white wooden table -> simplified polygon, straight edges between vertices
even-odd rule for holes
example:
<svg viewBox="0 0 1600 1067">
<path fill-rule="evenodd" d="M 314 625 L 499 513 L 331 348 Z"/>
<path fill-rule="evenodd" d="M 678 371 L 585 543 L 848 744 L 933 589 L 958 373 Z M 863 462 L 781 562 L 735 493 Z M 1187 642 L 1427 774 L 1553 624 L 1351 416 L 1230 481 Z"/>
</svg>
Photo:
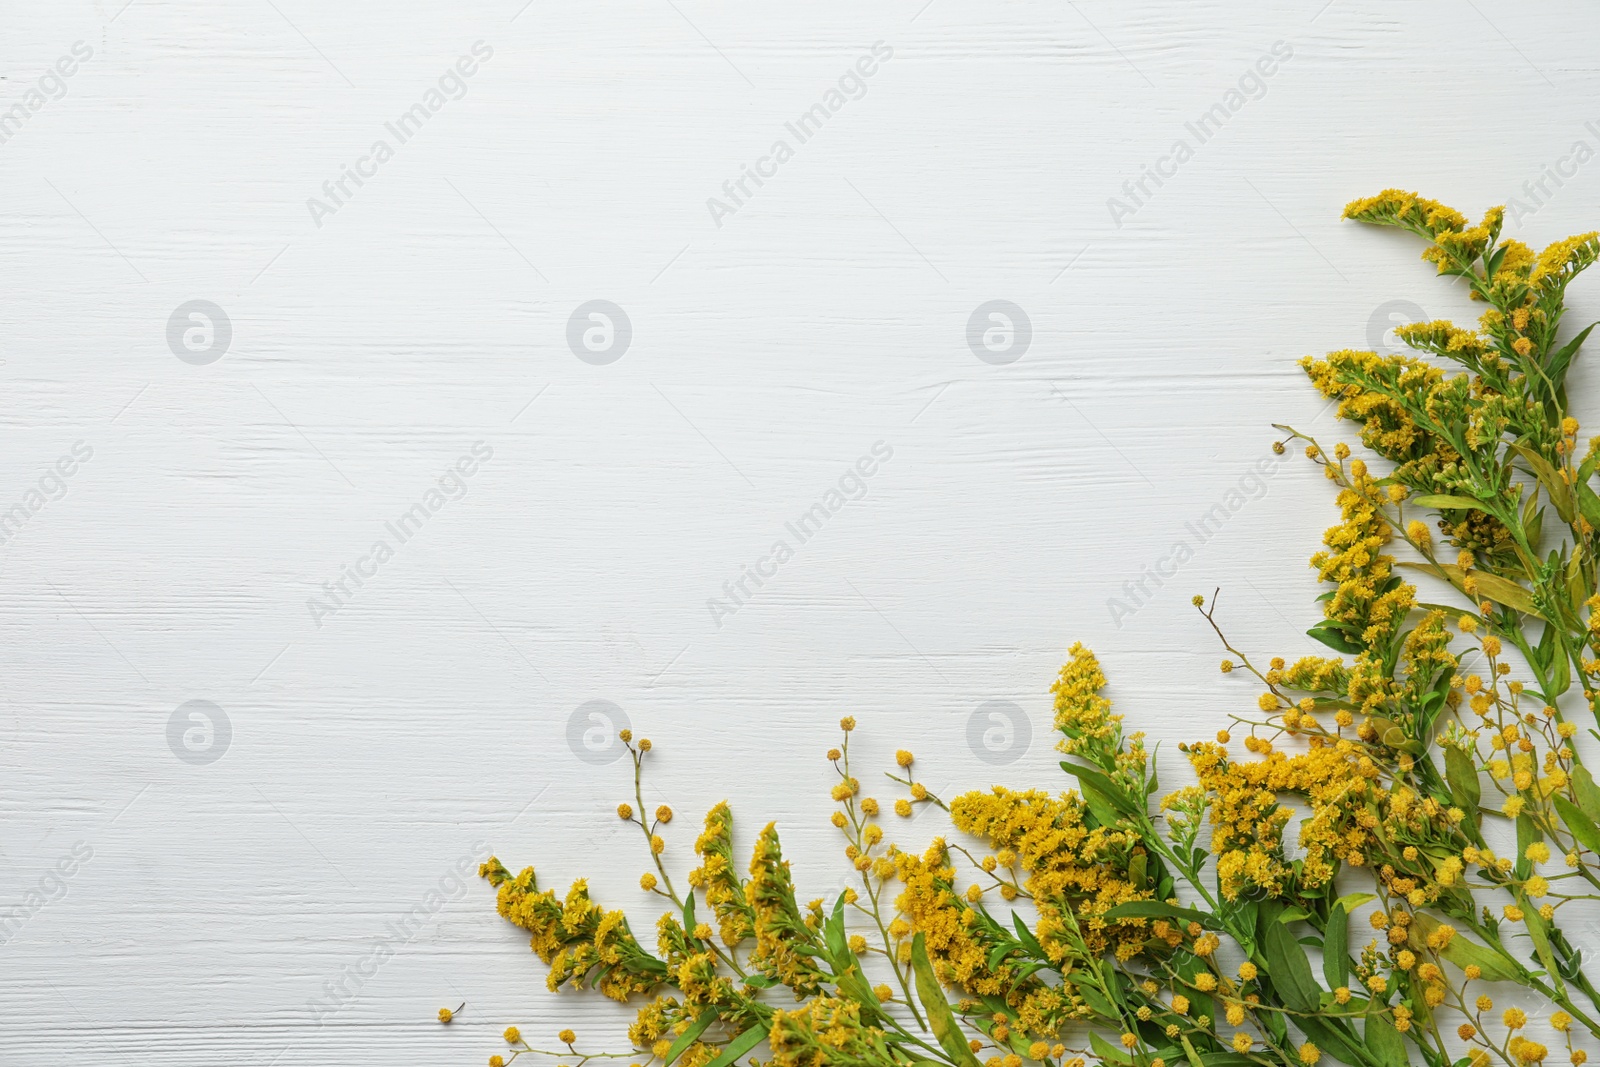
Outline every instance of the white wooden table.
<svg viewBox="0 0 1600 1067">
<path fill-rule="evenodd" d="M 12 0 L 0 16 L 0 175 L 6 255 L 0 261 L 0 909 L 0 1062 L 275 1065 L 482 1063 L 508 1022 L 545 1041 L 564 1023 L 616 1046 L 630 1014 L 599 999 L 546 995 L 542 969 L 469 870 L 487 847 L 559 885 L 581 874 L 648 932 L 654 913 L 637 883 L 646 855 L 611 812 L 628 779 L 606 732 L 623 719 L 656 742 L 650 795 L 677 808 L 668 855 L 683 870 L 703 809 L 730 798 L 743 831 L 777 818 L 802 887 L 830 893 L 844 875 L 826 798 L 837 718 L 854 714 L 863 768 L 910 746 L 935 790 L 1011 782 L 1064 787 L 1048 736 L 1048 685 L 1072 640 L 1099 650 L 1121 711 L 1160 740 L 1166 780 L 1183 775 L 1172 741 L 1208 735 L 1256 693 L 1214 671 L 1219 652 L 1187 600 L 1219 586 L 1230 635 L 1266 655 L 1305 652 L 1316 590 L 1305 561 L 1334 514 L 1325 482 L 1294 456 L 1262 469 L 1276 420 L 1334 437 L 1333 421 L 1294 364 L 1302 354 L 1364 346 L 1411 317 L 1474 314 L 1402 238 L 1338 221 L 1346 200 L 1400 184 L 1476 213 L 1513 195 L 1525 205 L 1507 231 L 1537 245 L 1599 222 L 1596 11 L 1582 3 L 903 2 L 732 6 L 677 0 L 627 3 Z M 1572 291 L 1580 318 L 1600 312 L 1589 280 Z M 1593 366 L 1578 367 L 1573 394 L 1593 407 Z M 920 818 L 904 835 L 919 846 L 939 828 Z M 448 1030 L 433 1014 L 468 1002 Z"/>
</svg>

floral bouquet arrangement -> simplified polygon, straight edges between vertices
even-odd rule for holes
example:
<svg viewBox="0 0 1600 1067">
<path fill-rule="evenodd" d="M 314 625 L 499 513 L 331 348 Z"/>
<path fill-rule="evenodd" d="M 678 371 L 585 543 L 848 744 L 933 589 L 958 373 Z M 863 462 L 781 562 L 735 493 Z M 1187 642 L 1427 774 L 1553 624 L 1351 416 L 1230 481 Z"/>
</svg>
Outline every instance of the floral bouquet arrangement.
<svg viewBox="0 0 1600 1067">
<path fill-rule="evenodd" d="M 1600 499 L 1593 487 L 1600 437 L 1580 445 L 1566 378 L 1591 325 L 1561 340 L 1566 287 L 1600 255 L 1600 237 L 1588 232 L 1537 251 L 1501 235 L 1502 208 L 1477 223 L 1437 202 L 1392 189 L 1348 205 L 1345 218 L 1409 231 L 1427 243 L 1423 256 L 1486 305 L 1476 330 L 1434 320 L 1398 330 L 1414 357 L 1345 350 L 1302 362 L 1312 382 L 1356 428 L 1369 460 L 1279 426 L 1336 487 L 1340 518 L 1310 562 L 1326 584 L 1311 633 L 1334 655 L 1259 662 L 1230 646 L 1217 621 L 1215 599 L 1194 598 L 1228 654 L 1220 669 L 1253 678 L 1259 699 L 1213 739 L 1182 745 L 1194 782 L 1163 793 L 1142 737 L 1113 712 L 1095 655 L 1076 644 L 1052 689 L 1066 791 L 1006 785 L 940 798 L 918 781 L 913 753 L 902 751 L 880 785 L 898 796 L 882 803 L 850 764 L 851 719 L 834 751 L 833 821 L 858 880 L 834 899 L 802 901 L 773 824 L 759 830 L 749 859 L 734 848 L 733 813 L 722 803 L 706 814 L 693 869 L 675 880 L 664 857 L 669 809 L 646 812 L 640 781 L 652 745 L 623 732 L 634 770 L 634 797 L 617 814 L 638 828 L 654 864 L 641 882 L 667 909 L 642 941 L 624 914 L 592 900 L 582 880 L 561 895 L 491 857 L 479 872 L 498 890 L 498 913 L 530 934 L 551 990 L 592 988 L 638 1007 L 629 1053 L 583 1051 L 571 1030 L 539 1049 L 512 1027 L 490 1067 L 537 1054 L 577 1067 L 600 1055 L 654 1067 L 1085 1067 L 1315 1065 L 1325 1058 L 1356 1067 L 1512 1067 L 1586 1059 L 1585 1045 L 1600 1043 L 1600 995 L 1563 923 L 1572 902 L 1600 899 L 1600 789 L 1575 748 L 1577 698 L 1600 714 Z M 891 844 L 884 824 L 925 804 L 942 810 L 953 832 L 913 851 Z M 1441 603 L 1422 599 L 1414 574 L 1431 575 Z"/>
</svg>

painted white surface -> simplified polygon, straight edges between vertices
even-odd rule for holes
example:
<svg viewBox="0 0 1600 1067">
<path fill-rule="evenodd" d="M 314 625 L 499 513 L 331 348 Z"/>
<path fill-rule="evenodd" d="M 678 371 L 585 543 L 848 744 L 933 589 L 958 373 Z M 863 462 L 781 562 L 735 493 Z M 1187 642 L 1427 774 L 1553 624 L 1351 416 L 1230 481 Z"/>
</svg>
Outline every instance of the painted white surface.
<svg viewBox="0 0 1600 1067">
<path fill-rule="evenodd" d="M 802 887 L 831 891 L 843 874 L 825 797 L 838 716 L 855 714 L 862 765 L 913 746 L 934 788 L 1061 781 L 1044 730 L 1048 683 L 1073 639 L 1100 651 L 1121 711 L 1164 741 L 1209 734 L 1255 692 L 1214 672 L 1218 651 L 1186 600 L 1220 585 L 1231 635 L 1265 655 L 1303 651 L 1315 587 L 1304 561 L 1333 514 L 1325 483 L 1292 456 L 1163 589 L 1118 626 L 1106 606 L 1267 455 L 1273 420 L 1333 433 L 1295 358 L 1367 342 L 1370 319 L 1391 300 L 1465 317 L 1467 303 L 1417 261 L 1415 243 L 1337 221 L 1343 202 L 1393 184 L 1419 189 L 1472 213 L 1512 195 L 1581 140 L 1596 148 L 1594 8 L 1578 3 L 965 3 L 746 5 L 480 2 L 4 3 L 2 111 L 82 42 L 94 54 L 0 146 L 5 256 L 0 262 L 0 510 L 20 501 L 81 440 L 93 454 L 0 551 L 0 906 L 17 905 L 79 841 L 93 856 L 0 947 L 0 1062 L 278 1065 L 483 1063 L 504 1024 L 616 1038 L 628 1014 L 600 999 L 545 994 L 542 969 L 477 880 L 458 893 L 448 873 L 481 842 L 559 885 L 581 874 L 647 932 L 655 913 L 635 883 L 646 856 L 609 812 L 626 791 L 623 763 L 597 768 L 568 748 L 569 719 L 585 701 L 611 700 L 657 745 L 650 787 L 678 809 L 668 852 L 682 869 L 703 808 L 727 796 L 745 828 L 777 818 Z M 716 624 L 707 605 L 879 441 L 893 454 L 748 603 Z M 493 456 L 336 612 L 315 622 L 307 605 L 479 441 Z M 1106 205 L 1282 41 L 1293 56 L 1120 227 Z M 310 1004 L 441 883 L 450 899 L 321 1026 Z M 623 306 L 634 333 L 621 360 L 592 366 L 567 349 L 568 315 L 595 298 Z M 1033 342 L 1008 366 L 979 361 L 964 337 L 973 309 L 1000 298 L 1027 310 Z M 968 722 L 984 701 L 1012 701 L 1035 717 L 1031 745 L 999 769 L 968 747 Z M 193 366 L 168 348 L 167 318 L 196 298 L 224 308 L 233 336 L 220 361 Z M 1596 224 L 1595 175 L 1584 168 L 1514 232 L 1535 245 Z M 188 700 L 213 701 L 232 726 L 221 760 L 191 765 L 168 747 L 168 720 Z M 479 40 L 493 53 L 405 145 L 385 131 Z M 894 52 L 809 141 L 785 131 L 878 42 Z M 718 226 L 705 202 L 787 136 L 795 155 Z M 319 227 L 306 204 L 382 137 L 396 152 Z M 1597 315 L 1589 281 L 1573 290 L 1579 316 Z M 465 1000 L 469 1009 L 448 1031 L 432 1015 Z"/>
</svg>

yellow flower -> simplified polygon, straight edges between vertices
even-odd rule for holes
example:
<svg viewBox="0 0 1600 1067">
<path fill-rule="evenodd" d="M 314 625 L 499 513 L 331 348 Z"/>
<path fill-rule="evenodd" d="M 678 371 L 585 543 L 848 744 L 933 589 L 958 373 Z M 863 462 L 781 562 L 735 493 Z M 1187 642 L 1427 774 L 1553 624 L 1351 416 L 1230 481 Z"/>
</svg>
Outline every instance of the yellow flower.
<svg viewBox="0 0 1600 1067">
<path fill-rule="evenodd" d="M 910 767 L 914 760 L 913 754 L 909 751 L 901 749 L 896 752 L 896 762 L 899 767 L 906 768 Z"/>
<path fill-rule="evenodd" d="M 1180 994 L 1174 996 L 1171 1005 L 1173 1011 L 1178 1014 L 1186 1014 L 1190 1005 L 1188 998 Z"/>
<path fill-rule="evenodd" d="M 1312 1067 L 1321 1059 L 1321 1052 L 1315 1044 L 1308 1042 L 1301 1045 L 1298 1050 L 1299 1061 L 1307 1067 Z"/>
<path fill-rule="evenodd" d="M 856 728 L 856 720 L 852 717 L 845 717 L 840 720 L 840 726 L 842 730 L 848 733 Z"/>
<path fill-rule="evenodd" d="M 575 1033 L 570 1029 L 563 1029 L 558 1034 L 558 1040 L 566 1044 L 570 1045 L 574 1043 L 576 1039 Z"/>
<path fill-rule="evenodd" d="M 668 823 L 672 820 L 673 813 L 669 806 L 665 805 L 661 805 L 656 810 L 656 819 L 662 823 Z"/>
<path fill-rule="evenodd" d="M 503 1036 L 508 1043 L 514 1044 L 518 1043 L 521 1039 L 520 1031 L 517 1027 L 513 1026 L 505 1030 Z"/>
<path fill-rule="evenodd" d="M 1130 1032 L 1126 1032 L 1121 1035 L 1121 1042 L 1124 1047 L 1130 1049 L 1135 1047 L 1138 1043 L 1138 1039 L 1136 1035 Z"/>
<path fill-rule="evenodd" d="M 1232 1045 L 1235 1050 L 1241 1053 L 1249 1052 L 1253 1045 L 1253 1039 L 1248 1033 L 1241 1031 L 1235 1034 L 1232 1040 Z"/>
<path fill-rule="evenodd" d="M 626 803 L 620 803 L 617 808 L 618 817 L 624 820 L 630 820 L 633 815 L 633 811 L 630 805 Z"/>
<path fill-rule="evenodd" d="M 1241 980 L 1246 981 L 1254 980 L 1257 976 L 1257 969 L 1254 963 L 1250 961 L 1246 961 L 1240 964 L 1238 973 Z"/>
<path fill-rule="evenodd" d="M 903 817 L 910 817 L 912 813 L 912 808 L 909 801 L 903 798 L 896 800 L 894 808 L 897 815 Z"/>
<path fill-rule="evenodd" d="M 1347 1003 L 1351 1000 L 1352 996 L 1351 990 L 1346 986 L 1340 986 L 1334 991 L 1334 995 L 1336 1002 L 1342 1005 Z"/>
<path fill-rule="evenodd" d="M 655 889 L 658 883 L 655 874 L 648 871 L 641 875 L 640 882 L 641 888 L 646 891 L 651 891 Z"/>
<path fill-rule="evenodd" d="M 505 1062 L 503 1057 L 497 1054 L 489 1056 L 488 1067 L 505 1067 Z"/>
<path fill-rule="evenodd" d="M 449 1024 L 452 1020 L 454 1016 L 454 1012 L 450 1009 L 446 1008 L 442 1008 L 438 1010 L 438 1019 L 441 1024 Z"/>
<path fill-rule="evenodd" d="M 1549 1022 L 1552 1028 L 1560 1032 L 1566 1032 L 1570 1027 L 1573 1021 L 1571 1016 L 1563 1011 L 1558 1011 L 1550 1017 Z"/>
</svg>

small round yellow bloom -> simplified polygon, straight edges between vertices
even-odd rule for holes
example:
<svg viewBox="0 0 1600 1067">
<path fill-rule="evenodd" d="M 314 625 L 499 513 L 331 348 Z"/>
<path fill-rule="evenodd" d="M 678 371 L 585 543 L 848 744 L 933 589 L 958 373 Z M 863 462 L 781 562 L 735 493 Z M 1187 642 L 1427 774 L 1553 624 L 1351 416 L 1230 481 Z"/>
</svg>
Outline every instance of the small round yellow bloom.
<svg viewBox="0 0 1600 1067">
<path fill-rule="evenodd" d="M 638 743 L 638 746 L 641 752 L 649 752 L 652 748 L 652 742 L 647 738 L 641 738 Z"/>
<path fill-rule="evenodd" d="M 1476 980 L 1480 978 L 1482 973 L 1480 968 L 1477 964 L 1472 964 L 1463 969 L 1464 976 L 1469 980 Z"/>
<path fill-rule="evenodd" d="M 1368 989 L 1375 994 L 1383 994 L 1387 989 L 1387 980 L 1385 976 L 1381 975 L 1374 975 L 1365 981 Z"/>
<path fill-rule="evenodd" d="M 856 728 L 856 720 L 852 717 L 845 717 L 840 720 L 840 726 L 842 730 L 848 733 Z"/>
<path fill-rule="evenodd" d="M 669 823 L 673 817 L 673 813 L 669 806 L 662 805 L 657 808 L 655 813 L 657 820 L 663 823 Z"/>
<path fill-rule="evenodd" d="M 1174 1012 L 1181 1015 L 1187 1013 L 1190 1005 L 1188 998 L 1180 994 L 1173 997 L 1171 1007 Z"/>
<path fill-rule="evenodd" d="M 1504 1011 L 1502 1018 L 1506 1027 L 1511 1030 L 1519 1029 L 1526 1025 L 1527 1018 L 1525 1013 L 1520 1008 L 1512 1007 Z"/>
<path fill-rule="evenodd" d="M 489 1056 L 488 1063 L 488 1067 L 505 1067 L 505 1062 L 502 1056 L 497 1054 Z"/>
<path fill-rule="evenodd" d="M 1047 1058 L 1049 1054 L 1049 1046 L 1046 1042 L 1040 1041 L 1033 1042 L 1029 1049 L 1029 1056 L 1035 1060 L 1042 1060 Z"/>
<path fill-rule="evenodd" d="M 910 817 L 912 813 L 912 808 L 909 801 L 903 798 L 896 800 L 894 808 L 897 815 L 903 817 Z"/>
<path fill-rule="evenodd" d="M 1406 531 L 1407 537 L 1425 551 L 1431 544 L 1431 534 L 1426 524 L 1419 520 L 1412 520 L 1407 524 Z"/>
<path fill-rule="evenodd" d="M 893 989 L 886 984 L 881 984 L 872 988 L 873 992 L 879 1001 L 886 1002 L 892 1000 L 894 995 Z"/>
<path fill-rule="evenodd" d="M 1235 1050 L 1241 1053 L 1249 1052 L 1253 1045 L 1253 1038 L 1246 1032 L 1241 1031 L 1236 1033 L 1232 1039 L 1232 1045 Z"/>
<path fill-rule="evenodd" d="M 1220 664 L 1220 669 L 1222 673 L 1231 673 L 1234 669 L 1234 665 L 1231 660 L 1223 659 Z"/>
<path fill-rule="evenodd" d="M 455 1013 L 450 1009 L 446 1008 L 442 1008 L 438 1010 L 438 1021 L 443 1024 L 448 1024 L 452 1022 Z"/>
<path fill-rule="evenodd" d="M 1309 1067 L 1313 1067 L 1320 1059 L 1322 1054 L 1315 1044 L 1308 1042 L 1301 1045 L 1298 1050 L 1298 1057 L 1301 1063 Z"/>
<path fill-rule="evenodd" d="M 1336 1002 L 1342 1005 L 1347 1003 L 1351 1000 L 1352 996 L 1351 990 L 1346 986 L 1340 986 L 1334 991 L 1334 995 Z"/>
<path fill-rule="evenodd" d="M 563 1029 L 558 1034 L 558 1040 L 566 1044 L 570 1045 L 574 1043 L 576 1039 L 575 1033 L 570 1029 Z"/>
<path fill-rule="evenodd" d="M 1475 1002 L 1475 1006 L 1479 1012 L 1487 1012 L 1493 1009 L 1493 1002 L 1492 998 L 1485 994 L 1478 997 Z"/>
<path fill-rule="evenodd" d="M 1566 1032 L 1570 1027 L 1573 1021 L 1571 1016 L 1563 1011 L 1558 1011 L 1550 1017 L 1549 1022 L 1550 1026 L 1559 1032 Z"/>
<path fill-rule="evenodd" d="M 1124 1047 L 1130 1049 L 1135 1047 L 1138 1043 L 1138 1039 L 1136 1035 L 1130 1032 L 1124 1032 L 1121 1036 L 1121 1042 Z"/>
<path fill-rule="evenodd" d="M 904 750 L 897 750 L 896 755 L 896 762 L 899 767 L 904 768 L 910 767 L 914 761 L 914 756 L 910 751 Z"/>
<path fill-rule="evenodd" d="M 1240 964 L 1238 972 L 1240 979 L 1244 981 L 1251 981 L 1255 979 L 1258 973 L 1256 965 L 1252 962 L 1248 960 Z"/>
<path fill-rule="evenodd" d="M 1219 744 L 1227 744 L 1231 739 L 1231 735 L 1229 731 L 1225 729 L 1217 731 L 1216 737 Z"/>
<path fill-rule="evenodd" d="M 517 1044 L 521 1039 L 520 1031 L 517 1027 L 513 1026 L 505 1030 L 503 1036 L 506 1041 L 511 1044 Z"/>
<path fill-rule="evenodd" d="M 629 804 L 625 803 L 620 803 L 617 808 L 618 817 L 624 820 L 630 820 L 633 816 L 633 810 Z"/>
<path fill-rule="evenodd" d="M 640 879 L 640 885 L 643 890 L 648 891 L 653 891 L 656 887 L 658 883 L 655 874 L 650 872 L 645 872 Z"/>
</svg>

